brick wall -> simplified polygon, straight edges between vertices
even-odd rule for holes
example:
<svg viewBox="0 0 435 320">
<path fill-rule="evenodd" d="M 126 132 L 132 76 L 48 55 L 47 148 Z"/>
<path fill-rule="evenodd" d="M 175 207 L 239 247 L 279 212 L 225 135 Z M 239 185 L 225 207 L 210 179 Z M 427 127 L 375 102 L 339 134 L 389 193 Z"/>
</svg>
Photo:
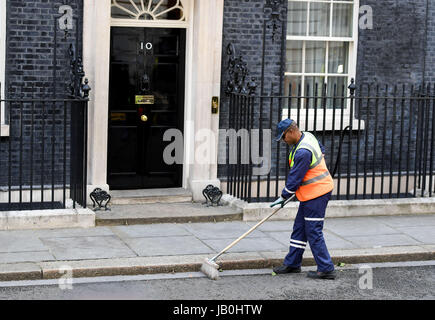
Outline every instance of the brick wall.
<svg viewBox="0 0 435 320">
<path fill-rule="evenodd" d="M 426 0 L 387 0 L 383 1 L 369 0 L 360 0 L 360 6 L 369 5 L 373 10 L 374 29 L 359 30 L 358 60 L 357 69 L 357 83 L 366 82 L 377 82 L 381 84 L 412 83 L 421 83 L 423 76 L 423 64 L 425 52 L 425 38 Z"/>
<path fill-rule="evenodd" d="M 427 70 L 425 73 L 425 56 L 430 57 L 435 47 L 426 46 L 426 14 L 427 0 L 407 1 L 409 0 L 389 1 L 361 0 L 360 4 L 372 6 L 374 29 L 359 30 L 358 56 L 356 84 L 373 83 L 380 85 L 380 96 L 387 90 L 391 95 L 396 89 L 399 95 L 406 83 L 408 93 L 412 84 L 417 88 L 425 81 L 432 81 Z M 417 103 L 407 103 L 403 111 L 404 125 L 402 138 L 401 133 L 402 108 L 400 101 L 396 104 L 392 101 L 379 101 L 377 116 L 375 103 L 372 99 L 370 104 L 362 106 L 356 109 L 357 116 L 365 121 L 369 128 L 367 143 L 373 147 L 376 132 L 377 134 L 377 147 L 385 146 L 386 150 L 393 150 L 393 152 L 385 152 L 374 157 L 371 149 L 368 156 L 369 163 L 379 172 L 383 166 L 388 169 L 392 160 L 394 172 L 399 169 L 397 162 L 400 157 L 410 158 L 410 171 L 414 170 L 415 160 L 418 150 L 416 140 L 419 120 L 417 119 L 419 107 Z M 404 142 L 406 155 L 399 155 L 399 148 L 393 147 L 400 141 Z M 434 30 L 428 30 L 427 38 L 429 39 L 435 35 Z M 365 136 L 359 144 L 362 151 L 366 144 Z M 345 143 L 343 152 L 348 153 L 348 143 Z M 402 161 L 401 170 L 406 168 L 406 161 Z M 411 137 L 411 142 L 408 150 L 408 144 L 409 132 Z M 370 94 L 376 93 L 374 85 Z M 383 136 L 384 128 L 386 132 L 385 143 Z M 429 17 L 434 14 L 429 12 Z M 378 125 L 375 130 L 376 120 Z M 352 161 L 356 161 L 353 156 Z"/>
<path fill-rule="evenodd" d="M 420 85 L 424 81 L 434 81 L 435 21 L 435 3 L 429 2 L 429 11 L 426 10 L 428 4 L 427 0 L 387 0 L 383 1 L 373 0 L 361 0 L 359 4 L 372 6 L 374 18 L 374 29 L 359 30 L 356 84 L 373 83 L 379 84 L 382 92 L 388 84 L 388 91 L 392 93 L 397 85 L 410 84 Z M 341 162 L 343 172 L 347 172 L 348 155 L 351 155 L 352 166 L 351 171 L 355 173 L 357 158 L 356 152 L 358 144 L 360 149 L 359 164 L 360 171 L 366 145 L 373 146 L 376 131 L 377 147 L 385 146 L 386 150 L 391 150 L 391 145 L 400 140 L 400 130 L 401 110 L 399 105 L 394 105 L 393 101 L 380 101 L 377 116 L 373 101 L 367 105 L 355 105 L 356 118 L 365 121 L 369 128 L 366 141 L 366 131 L 360 131 L 358 140 L 358 131 L 354 131 L 350 150 L 349 138 L 344 139 Z M 265 15 L 262 11 L 265 1 L 227 1 L 225 3 L 224 32 L 224 43 L 233 42 L 238 50 L 242 52 L 250 70 L 257 76 L 259 76 L 262 56 L 262 21 Z M 393 171 L 397 170 L 398 148 L 393 148 L 393 153 L 378 154 L 374 155 L 371 149 L 367 157 L 370 167 L 379 172 L 383 163 L 386 171 L 393 159 Z M 267 45 L 267 61 L 272 63 L 265 68 L 266 83 L 278 82 L 280 72 L 276 65 L 279 61 L 280 51 L 279 47 Z M 331 132 L 326 132 L 327 157 L 334 154 L 330 167 L 331 171 L 336 160 L 339 132 L 335 132 L 334 151 L 332 151 Z M 285 148 L 277 152 L 275 143 L 272 143 L 272 177 L 276 177 L 275 164 L 278 158 L 282 166 L 287 156 Z M 410 108 L 404 108 L 404 119 L 412 118 L 411 136 L 415 138 L 417 120 L 415 111 L 417 107 L 414 105 Z M 223 93 L 222 98 L 221 128 L 225 128 L 228 123 L 228 103 Z M 225 87 L 227 77 L 225 51 L 221 86 Z M 414 162 L 416 151 L 413 139 L 410 148 L 411 166 Z M 226 177 L 225 167 L 220 166 L 219 177 Z M 409 133 L 409 127 L 405 125 L 402 132 Z M 426 16 L 428 16 L 428 27 L 426 35 Z M 277 110 L 272 110 L 273 120 Z M 393 120 L 396 121 L 393 135 Z M 374 126 L 376 118 L 378 122 L 376 129 Z M 276 121 L 274 120 L 272 127 L 274 131 Z M 387 134 L 383 137 L 384 127 Z M 405 162 L 401 162 L 403 170 Z M 283 170 L 278 175 L 284 175 Z M 259 117 L 257 108 L 256 113 Z"/>
<path fill-rule="evenodd" d="M 69 44 L 79 40 L 78 49 L 81 53 L 81 34 L 76 27 L 71 31 L 67 40 L 64 39 L 64 32 L 58 29 L 57 18 L 61 16 L 58 12 L 59 8 L 65 2 L 60 0 L 7 0 L 7 44 L 6 67 L 6 89 L 8 98 L 53 98 L 56 89 L 58 99 L 65 96 L 70 77 L 69 69 L 70 61 L 68 54 Z M 53 170 L 55 177 L 55 183 L 63 182 L 64 122 L 64 104 L 55 104 L 27 103 L 22 105 L 16 104 L 8 105 L 10 117 L 10 137 L 2 137 L 0 144 L 0 186 L 7 185 L 10 172 L 12 185 L 17 185 L 20 180 L 26 185 L 30 183 L 30 166 L 33 165 L 34 172 L 33 183 L 38 186 L 43 178 L 47 184 L 51 184 Z M 81 20 L 83 4 L 81 0 L 67 1 L 73 8 L 75 17 Z M 55 49 L 55 23 L 58 31 L 57 38 L 56 60 L 57 68 L 55 80 L 53 75 Z M 33 107 L 33 153 L 31 152 L 32 118 Z M 21 158 L 22 167 L 20 165 L 20 149 L 22 149 Z M 11 162 L 11 172 L 7 166 Z M 67 121 L 69 126 L 69 117 L 67 113 Z M 67 155 L 69 152 L 69 145 L 67 145 Z M 54 158 L 54 169 L 52 164 Z"/>
<path fill-rule="evenodd" d="M 225 0 L 224 5 L 223 57 L 222 74 L 221 109 L 220 118 L 220 128 L 227 128 L 229 123 L 229 101 L 227 96 L 224 91 L 229 80 L 228 67 L 228 56 L 226 50 L 229 43 L 233 44 L 236 50 L 236 56 L 242 56 L 250 73 L 248 81 L 253 77 L 256 79 L 257 88 L 256 93 L 259 95 L 278 95 L 282 93 L 281 85 L 282 75 L 281 65 L 282 51 L 285 47 L 282 46 L 282 29 L 286 30 L 286 16 L 282 15 L 282 23 L 277 24 L 274 37 L 273 22 L 271 19 L 271 9 L 265 7 L 266 1 L 262 0 L 246 0 L 242 1 L 234 0 Z M 271 116 L 274 123 L 279 119 L 278 108 L 276 104 L 270 113 L 270 107 L 264 107 L 262 116 L 259 109 L 255 107 L 253 117 L 256 128 L 259 126 L 258 121 L 262 120 L 262 127 L 268 127 Z M 225 176 L 226 166 L 219 166 L 219 176 Z M 221 152 L 225 145 L 220 143 L 219 147 Z M 263 72 L 265 80 L 261 81 Z"/>
</svg>

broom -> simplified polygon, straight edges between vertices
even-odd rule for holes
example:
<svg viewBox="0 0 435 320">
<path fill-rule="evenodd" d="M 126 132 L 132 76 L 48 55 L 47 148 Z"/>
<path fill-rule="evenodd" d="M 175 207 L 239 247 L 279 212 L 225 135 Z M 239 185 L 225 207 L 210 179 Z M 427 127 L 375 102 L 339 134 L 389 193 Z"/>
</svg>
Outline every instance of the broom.
<svg viewBox="0 0 435 320">
<path fill-rule="evenodd" d="M 245 233 L 236 240 L 230 244 L 211 259 L 205 259 L 205 261 L 202 265 L 200 270 L 208 277 L 213 280 L 219 279 L 219 265 L 215 261 L 219 257 L 252 232 L 262 224 L 274 215 L 296 196 L 294 195 L 286 201 L 280 207 L 274 211 L 268 216 L 266 217 Z"/>
</svg>

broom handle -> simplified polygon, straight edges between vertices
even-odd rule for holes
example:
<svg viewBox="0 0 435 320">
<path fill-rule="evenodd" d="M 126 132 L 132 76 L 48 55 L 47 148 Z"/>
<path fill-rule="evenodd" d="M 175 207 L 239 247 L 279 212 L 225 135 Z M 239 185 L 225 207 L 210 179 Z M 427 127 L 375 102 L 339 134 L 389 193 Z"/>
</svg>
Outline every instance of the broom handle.
<svg viewBox="0 0 435 320">
<path fill-rule="evenodd" d="M 235 245 L 244 238 L 251 233 L 257 228 L 271 217 L 274 215 L 296 196 L 294 195 L 286 201 L 282 207 L 280 207 L 274 211 L 268 216 L 266 217 L 249 230 L 241 236 L 236 240 L 230 244 L 224 249 L 211 259 L 211 261 L 214 261 L 224 253 Z"/>
</svg>

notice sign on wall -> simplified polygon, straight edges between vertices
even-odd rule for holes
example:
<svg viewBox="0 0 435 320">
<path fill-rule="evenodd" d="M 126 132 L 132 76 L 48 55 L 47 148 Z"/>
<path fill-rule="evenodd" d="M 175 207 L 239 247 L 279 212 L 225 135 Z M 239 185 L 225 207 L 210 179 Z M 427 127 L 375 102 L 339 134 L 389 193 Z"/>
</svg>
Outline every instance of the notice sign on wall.
<svg viewBox="0 0 435 320">
<path fill-rule="evenodd" d="M 136 95 L 135 98 L 135 104 L 138 105 L 153 105 L 155 102 L 154 95 Z"/>
</svg>

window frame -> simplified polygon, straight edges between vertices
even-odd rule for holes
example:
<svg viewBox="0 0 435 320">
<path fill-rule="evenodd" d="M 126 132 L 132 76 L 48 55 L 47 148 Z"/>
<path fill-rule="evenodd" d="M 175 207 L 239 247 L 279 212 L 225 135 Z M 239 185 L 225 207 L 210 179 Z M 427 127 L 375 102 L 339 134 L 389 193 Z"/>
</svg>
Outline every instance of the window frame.
<svg viewBox="0 0 435 320">
<path fill-rule="evenodd" d="M 7 13 L 6 15 L 7 7 L 7 1 L 0 1 L 0 77 L 1 89 L 0 93 L 1 95 L 1 99 L 5 99 L 6 86 L 5 82 L 6 78 L 6 39 L 7 35 L 6 30 L 7 23 L 6 25 Z M 9 136 L 9 126 L 6 121 L 6 108 L 5 103 L 0 104 L 0 113 L 1 111 L 0 118 L 1 119 L 0 126 L 0 137 Z"/>
<path fill-rule="evenodd" d="M 333 0 L 288 0 L 288 3 L 293 2 L 307 2 L 307 34 L 309 34 L 309 25 L 310 3 L 327 3 L 331 4 L 329 34 L 332 35 L 332 26 L 333 4 L 353 4 L 353 28 L 351 37 L 315 36 L 311 36 L 307 35 L 301 36 L 286 35 L 286 41 L 303 41 L 302 71 L 303 72 L 289 72 L 285 71 L 284 77 L 342 77 L 347 78 L 346 84 L 350 84 L 352 78 L 356 79 L 359 24 L 359 10 L 360 0 L 347 1 Z M 326 42 L 325 57 L 326 55 L 325 68 L 329 68 L 329 54 L 328 50 L 330 42 L 345 42 L 349 43 L 348 54 L 348 69 L 346 74 L 330 73 L 325 71 L 325 73 L 305 73 L 306 52 L 305 49 L 308 41 Z M 325 116 L 323 108 L 317 109 L 316 130 L 326 130 L 339 129 L 342 113 L 341 109 L 335 109 L 335 123 L 333 126 L 333 109 L 327 109 Z M 344 107 L 343 114 L 344 126 L 350 125 L 350 106 L 348 102 Z M 305 127 L 307 109 L 301 107 L 304 105 L 302 102 L 300 111 L 300 121 L 299 126 L 304 129 Z M 314 128 L 314 109 L 308 109 L 308 131 Z M 352 127 L 364 129 L 364 121 L 359 122 L 353 114 Z M 286 119 L 288 114 L 288 106 L 282 108 L 283 119 Z M 306 82 L 302 81 L 303 84 L 301 90 L 302 96 L 304 96 Z M 325 128 L 323 126 L 323 117 L 326 117 Z"/>
<path fill-rule="evenodd" d="M 184 20 L 168 20 L 164 19 L 150 20 L 145 20 L 141 19 L 139 20 L 132 18 L 115 18 L 111 16 L 111 26 L 118 27 L 149 27 L 172 28 L 188 28 L 189 24 L 189 17 L 191 2 L 194 0 L 180 0 L 180 3 L 183 8 L 184 16 Z M 112 9 L 113 4 L 112 0 L 110 0 L 110 5 Z"/>
</svg>

